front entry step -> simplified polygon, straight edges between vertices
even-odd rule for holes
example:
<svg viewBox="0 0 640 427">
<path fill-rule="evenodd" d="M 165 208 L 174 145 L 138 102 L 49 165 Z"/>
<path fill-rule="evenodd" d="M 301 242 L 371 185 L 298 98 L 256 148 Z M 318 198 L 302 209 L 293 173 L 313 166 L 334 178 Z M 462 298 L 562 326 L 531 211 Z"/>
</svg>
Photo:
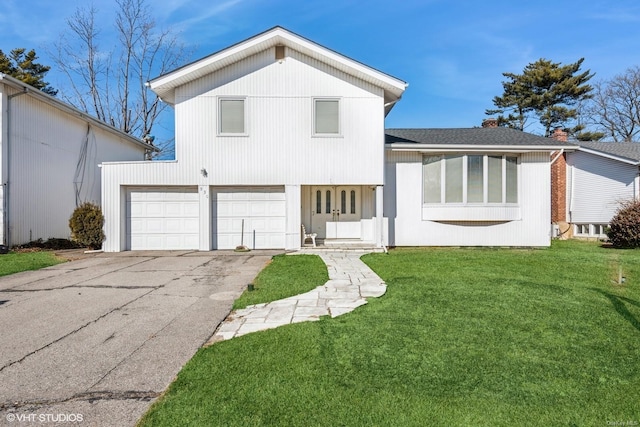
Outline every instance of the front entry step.
<svg viewBox="0 0 640 427">
<path fill-rule="evenodd" d="M 374 243 L 370 242 L 364 242 L 359 239 L 316 239 L 317 246 L 315 248 L 307 244 L 302 246 L 301 250 L 308 251 L 312 251 L 316 250 L 323 251 L 349 251 L 372 252 L 384 252 L 384 248 L 380 247 L 376 247 Z"/>
<path fill-rule="evenodd" d="M 345 246 L 349 247 L 358 246 L 371 247 L 376 245 L 371 242 L 364 242 L 359 239 L 324 239 L 323 244 L 326 246 Z"/>
</svg>

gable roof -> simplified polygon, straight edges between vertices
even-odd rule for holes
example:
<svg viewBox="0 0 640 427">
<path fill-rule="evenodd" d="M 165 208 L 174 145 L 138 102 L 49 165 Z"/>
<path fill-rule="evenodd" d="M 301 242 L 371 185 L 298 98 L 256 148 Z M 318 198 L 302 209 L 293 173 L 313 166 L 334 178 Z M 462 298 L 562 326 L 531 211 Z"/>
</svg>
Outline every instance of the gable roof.
<svg viewBox="0 0 640 427">
<path fill-rule="evenodd" d="M 640 165 L 640 143 L 636 142 L 579 142 L 577 143 L 580 147 L 579 150 L 600 156 L 605 157 L 635 165 Z"/>
<path fill-rule="evenodd" d="M 338 53 L 281 27 L 277 26 L 264 32 L 219 51 L 182 67 L 153 79 L 146 84 L 164 101 L 171 104 L 175 102 L 175 88 L 195 80 L 257 53 L 278 45 L 284 45 L 346 73 L 383 88 L 385 93 L 386 113 L 390 110 L 395 102 L 399 100 L 408 85 L 406 82 L 384 73 Z"/>
<path fill-rule="evenodd" d="M 78 109 L 19 80 L 4 73 L 0 73 L 0 83 L 4 83 L 9 86 L 37 99 L 59 110 L 63 111 L 104 130 L 117 135 L 124 140 L 145 150 L 160 151 L 157 147 L 146 143 L 141 140 L 114 127 Z"/>
<path fill-rule="evenodd" d="M 390 149 L 414 150 L 435 149 L 441 149 L 449 151 L 473 150 L 518 151 L 553 151 L 563 149 L 575 150 L 577 146 L 573 144 L 539 136 L 513 129 L 502 127 L 495 128 L 440 128 L 426 129 L 422 128 L 414 129 L 385 129 L 385 142 Z"/>
</svg>

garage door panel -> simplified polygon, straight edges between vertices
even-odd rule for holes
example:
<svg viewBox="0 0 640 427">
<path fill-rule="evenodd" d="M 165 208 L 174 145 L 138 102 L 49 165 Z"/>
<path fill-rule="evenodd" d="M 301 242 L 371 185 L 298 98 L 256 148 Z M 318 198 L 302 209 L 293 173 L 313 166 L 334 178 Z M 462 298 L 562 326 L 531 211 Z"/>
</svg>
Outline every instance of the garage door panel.
<svg viewBox="0 0 640 427">
<path fill-rule="evenodd" d="M 265 234 L 256 233 L 256 248 L 283 248 L 285 243 L 284 240 L 284 234 L 279 233 L 275 234 L 271 233 L 263 233 Z"/>
<path fill-rule="evenodd" d="M 162 231 L 166 233 L 173 233 L 173 234 L 182 232 L 184 229 L 185 224 L 186 226 L 186 222 L 181 219 L 166 219 L 164 222 L 164 229 L 160 231 Z"/>
<path fill-rule="evenodd" d="M 252 219 L 249 225 L 250 226 L 250 230 L 255 230 L 261 232 L 267 231 L 268 228 L 267 223 L 267 219 L 265 218 L 256 218 Z"/>
<path fill-rule="evenodd" d="M 212 214 L 219 217 L 226 217 L 231 216 L 231 206 L 229 203 L 225 203 L 221 201 L 216 202 L 214 201 L 214 205 L 212 208 Z"/>
<path fill-rule="evenodd" d="M 147 218 L 147 219 L 142 222 L 144 222 L 143 227 L 143 233 L 162 233 L 164 228 L 163 225 L 163 220 L 156 218 Z"/>
<path fill-rule="evenodd" d="M 282 188 L 257 188 L 253 189 L 241 188 L 236 189 L 228 188 L 214 191 L 212 212 L 216 215 L 214 222 L 214 247 L 218 249 L 232 249 L 241 244 L 242 232 L 242 222 L 244 218 L 244 244 L 249 247 L 253 247 L 255 242 L 255 249 L 270 248 L 285 248 L 285 220 L 286 208 L 284 192 Z"/>
<path fill-rule="evenodd" d="M 258 203 L 253 202 L 250 206 L 250 215 L 253 216 L 264 216 L 268 214 L 268 205 L 267 207 L 268 202 Z"/>
<path fill-rule="evenodd" d="M 231 215 L 234 216 L 243 216 L 247 217 L 250 216 L 250 205 L 248 202 L 244 201 L 234 201 L 231 205 Z"/>
<path fill-rule="evenodd" d="M 224 234 L 219 234 L 217 237 L 218 249 L 233 249 L 239 245 L 240 245 L 240 235 Z"/>
<path fill-rule="evenodd" d="M 285 230 L 286 228 L 286 219 L 283 217 L 279 218 L 269 218 L 268 225 L 269 228 L 273 230 Z"/>
<path fill-rule="evenodd" d="M 140 216 L 143 214 L 144 210 L 144 206 L 143 204 L 131 202 L 129 205 L 129 215 L 132 216 Z"/>
<path fill-rule="evenodd" d="M 143 207 L 144 215 L 144 216 L 151 217 L 162 217 L 164 214 L 163 204 L 160 202 L 146 202 Z"/>
<path fill-rule="evenodd" d="M 222 232 L 231 232 L 233 228 L 232 227 L 232 219 L 230 218 L 221 218 L 219 217 L 216 223 L 217 225 L 217 230 L 215 231 Z"/>
<path fill-rule="evenodd" d="M 182 202 L 164 202 L 164 210 L 162 213 L 164 217 L 174 217 L 178 218 L 184 216 L 184 210 Z"/>
<path fill-rule="evenodd" d="M 171 189 L 163 188 L 146 188 L 142 189 L 130 189 L 127 194 L 127 237 L 129 250 L 145 250 L 197 249 L 199 245 L 199 203 L 198 194 L 195 188 L 175 188 Z"/>
<path fill-rule="evenodd" d="M 199 218 L 200 213 L 199 210 L 199 202 L 197 203 L 191 203 L 183 205 L 183 212 L 184 216 L 194 218 Z"/>
<path fill-rule="evenodd" d="M 145 222 L 141 220 L 137 219 L 129 219 L 128 223 L 129 221 L 128 233 L 135 233 L 144 232 L 145 228 Z"/>
<path fill-rule="evenodd" d="M 199 222 L 199 218 L 188 218 L 190 219 L 185 219 L 184 222 L 183 231 L 190 234 L 197 234 L 199 239 L 199 229 L 200 225 Z"/>
<path fill-rule="evenodd" d="M 220 200 L 231 200 L 233 196 L 234 193 L 230 193 L 229 191 L 222 190 L 218 190 L 216 191 L 217 199 Z"/>
</svg>

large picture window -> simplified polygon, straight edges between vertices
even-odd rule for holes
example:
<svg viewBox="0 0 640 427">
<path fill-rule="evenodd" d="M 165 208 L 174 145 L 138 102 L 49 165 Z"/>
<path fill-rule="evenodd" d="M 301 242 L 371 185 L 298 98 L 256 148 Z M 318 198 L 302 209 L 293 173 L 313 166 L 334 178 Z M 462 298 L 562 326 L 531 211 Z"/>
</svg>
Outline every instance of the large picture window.
<svg viewBox="0 0 640 427">
<path fill-rule="evenodd" d="M 221 98 L 219 101 L 219 134 L 242 135 L 246 134 L 246 130 L 245 99 L 241 98 Z"/>
<path fill-rule="evenodd" d="M 465 204 L 474 205 L 497 204 L 518 204 L 518 157 L 508 155 L 494 155 L 471 154 L 467 155 L 423 155 L 423 204 Z"/>
<path fill-rule="evenodd" d="M 338 99 L 314 99 L 314 134 L 319 135 L 336 135 L 340 134 L 340 103 Z"/>
</svg>

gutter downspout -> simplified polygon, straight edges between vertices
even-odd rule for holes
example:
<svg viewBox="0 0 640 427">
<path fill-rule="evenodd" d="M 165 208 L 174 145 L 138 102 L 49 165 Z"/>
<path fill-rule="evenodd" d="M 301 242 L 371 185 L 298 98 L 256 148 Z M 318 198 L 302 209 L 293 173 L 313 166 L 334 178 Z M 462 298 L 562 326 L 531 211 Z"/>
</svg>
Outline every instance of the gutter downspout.
<svg viewBox="0 0 640 427">
<path fill-rule="evenodd" d="M 562 154 L 563 156 L 564 150 L 565 152 L 564 148 L 560 150 L 556 156 L 552 159 L 550 164 L 553 165 Z"/>
<path fill-rule="evenodd" d="M 28 93 L 29 89 L 25 86 L 22 92 L 15 93 L 7 96 L 7 122 L 6 127 L 7 131 L 6 152 L 7 159 L 6 166 L 6 174 L 7 180 L 3 184 L 4 188 L 3 207 L 4 236 L 3 241 L 4 246 L 9 247 L 11 242 L 10 237 L 9 214 L 10 202 L 11 152 L 11 114 L 10 101 L 14 98 Z"/>
<path fill-rule="evenodd" d="M 571 175 L 570 173 L 571 179 L 570 191 L 569 204 L 569 223 L 572 224 L 573 222 L 572 213 L 574 202 L 574 197 L 575 169 L 574 165 L 571 165 Z"/>
</svg>

